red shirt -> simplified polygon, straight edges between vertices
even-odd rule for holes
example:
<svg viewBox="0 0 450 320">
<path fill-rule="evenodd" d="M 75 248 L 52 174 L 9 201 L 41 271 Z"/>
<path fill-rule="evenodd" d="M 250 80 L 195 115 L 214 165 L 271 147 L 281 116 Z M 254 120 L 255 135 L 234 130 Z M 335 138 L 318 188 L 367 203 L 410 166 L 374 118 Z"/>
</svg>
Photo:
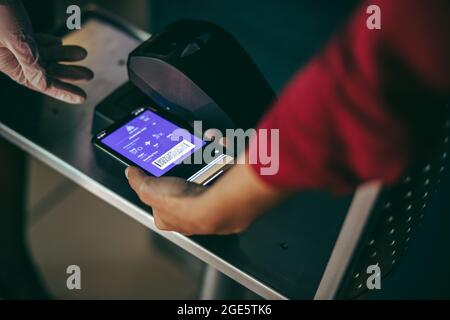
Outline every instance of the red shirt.
<svg viewBox="0 0 450 320">
<path fill-rule="evenodd" d="M 332 40 L 325 50 L 296 75 L 273 106 L 260 123 L 259 129 L 279 129 L 279 169 L 276 174 L 262 175 L 260 169 L 267 166 L 260 163 L 252 165 L 256 172 L 270 185 L 293 189 L 319 188 L 341 193 L 353 189 L 361 182 L 372 179 L 380 179 L 386 183 L 395 182 L 415 156 L 422 151 L 421 137 L 425 131 L 421 131 L 420 121 L 427 121 L 422 116 L 433 111 L 433 104 L 442 104 L 450 95 L 450 0 L 380 0 L 365 3 L 355 14 L 348 25 Z M 381 10 L 381 29 L 369 30 L 365 24 L 370 14 L 366 13 L 367 6 L 377 4 Z"/>
</svg>

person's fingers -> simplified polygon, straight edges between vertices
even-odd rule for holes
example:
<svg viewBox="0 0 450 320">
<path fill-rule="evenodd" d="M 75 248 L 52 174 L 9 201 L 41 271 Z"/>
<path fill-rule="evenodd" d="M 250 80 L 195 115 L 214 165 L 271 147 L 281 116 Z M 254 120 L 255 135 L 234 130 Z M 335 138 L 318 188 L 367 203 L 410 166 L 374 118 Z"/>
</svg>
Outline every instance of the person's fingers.
<svg viewBox="0 0 450 320">
<path fill-rule="evenodd" d="M 189 223 L 185 223 L 173 224 L 168 218 L 169 214 L 155 210 L 153 210 L 153 214 L 155 226 L 160 230 L 165 231 L 173 231 L 178 232 L 183 234 L 184 235 L 189 236 L 193 235 L 189 227 Z"/>
<path fill-rule="evenodd" d="M 39 54 L 35 44 L 34 39 L 30 36 L 27 35 L 17 36 L 16 41 L 11 41 L 8 48 L 14 56 L 20 65 L 23 75 L 28 83 L 30 83 L 33 88 L 38 91 L 44 90 L 48 85 L 46 76 L 44 68 L 41 66 L 40 61 Z"/>
<path fill-rule="evenodd" d="M 131 188 L 135 191 L 138 196 L 143 202 L 152 207 L 157 205 L 160 201 L 161 193 L 161 188 L 155 187 L 154 188 L 154 184 L 157 183 L 156 178 L 150 177 L 146 175 L 143 171 L 135 167 L 129 167 L 125 169 L 125 174 L 127 178 Z M 159 183 L 161 186 L 161 181 Z"/>
<path fill-rule="evenodd" d="M 177 214 L 172 214 L 169 212 L 164 212 L 153 208 L 153 214 L 155 226 L 160 230 L 165 231 L 173 231 L 181 233 L 184 235 L 189 236 L 193 234 L 192 231 L 190 218 L 188 213 L 183 213 L 179 215 Z M 201 230 L 199 228 L 195 228 L 198 230 Z"/>
<path fill-rule="evenodd" d="M 18 82 L 19 82 L 20 78 L 20 75 L 22 71 L 19 63 L 15 57 L 10 51 L 9 49 L 0 47 L 0 71 L 4 73 L 10 77 Z"/>
<path fill-rule="evenodd" d="M 159 230 L 168 231 L 174 231 L 171 227 L 164 222 L 161 218 L 163 215 L 156 211 L 153 211 L 153 214 L 155 225 Z"/>
<path fill-rule="evenodd" d="M 170 223 L 170 221 L 165 221 L 165 216 L 159 209 L 157 205 L 158 199 L 161 195 L 155 190 L 152 193 L 152 182 L 157 181 L 156 178 L 147 176 L 146 174 L 137 168 L 133 167 L 129 167 L 125 170 L 125 174 L 128 180 L 131 187 L 136 193 L 139 197 L 141 201 L 148 205 L 152 207 L 152 211 L 154 219 L 155 225 L 158 229 L 165 231 L 177 231 Z"/>
<path fill-rule="evenodd" d="M 62 45 L 62 39 L 59 37 L 52 35 L 46 34 L 42 34 L 38 33 L 36 34 L 35 35 L 35 40 L 38 46 L 38 47 L 45 46 L 55 46 Z"/>
<path fill-rule="evenodd" d="M 128 167 L 125 173 L 133 190 L 137 193 L 141 200 L 152 207 L 156 206 L 162 208 L 168 209 L 168 210 L 179 203 L 176 199 L 183 197 L 196 195 L 204 191 L 205 188 L 201 186 L 176 177 L 161 177 L 157 178 L 146 175 L 143 171 L 135 167 Z"/>
<path fill-rule="evenodd" d="M 73 45 L 58 45 L 54 46 L 43 46 L 39 48 L 42 59 L 46 62 L 55 62 L 59 61 L 74 62 L 82 60 L 87 57 L 87 51 L 83 48 L 79 46 Z"/>
<path fill-rule="evenodd" d="M 3 72 L 19 83 L 33 90 L 40 92 L 57 99 L 68 103 L 75 104 L 81 103 L 85 100 L 86 96 L 85 92 L 83 90 L 76 86 L 66 83 L 54 78 L 50 78 L 47 82 L 49 86 L 41 87 L 36 87 L 35 84 L 27 79 L 20 64 L 12 53 L 8 55 L 5 50 L 0 50 L 0 54 L 1 58 L 0 69 Z M 7 65 L 3 66 L 3 62 L 7 63 Z"/>
<path fill-rule="evenodd" d="M 44 90 L 41 91 L 41 92 L 54 98 L 71 104 L 78 104 L 83 103 L 86 98 L 86 93 L 80 88 L 74 85 L 67 83 L 61 81 L 57 79 L 51 79 L 49 82 L 49 86 Z"/>
<path fill-rule="evenodd" d="M 191 234 L 193 230 L 201 232 L 202 227 L 198 225 L 198 221 L 195 221 L 195 215 L 192 211 L 191 201 L 197 195 L 206 189 L 199 185 L 187 182 L 183 179 L 174 177 L 161 177 L 157 178 L 148 176 L 140 169 L 133 167 L 129 167 L 124 171 L 131 187 L 139 197 L 142 202 L 152 207 L 155 220 L 155 225 L 160 229 L 180 232 L 184 234 Z"/>
<path fill-rule="evenodd" d="M 47 66 L 47 76 L 58 79 L 62 81 L 72 81 L 91 80 L 94 76 L 93 72 L 89 69 L 85 67 L 72 65 L 67 65 L 54 63 Z"/>
</svg>

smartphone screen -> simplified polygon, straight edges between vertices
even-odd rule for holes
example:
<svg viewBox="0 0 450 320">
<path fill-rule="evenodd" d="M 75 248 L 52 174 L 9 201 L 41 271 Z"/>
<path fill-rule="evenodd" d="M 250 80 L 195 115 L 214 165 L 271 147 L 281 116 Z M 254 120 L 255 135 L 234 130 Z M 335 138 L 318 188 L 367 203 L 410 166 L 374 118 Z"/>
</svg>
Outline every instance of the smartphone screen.
<svg viewBox="0 0 450 320">
<path fill-rule="evenodd" d="M 155 176 L 160 177 L 169 171 L 178 164 L 198 150 L 205 146 L 206 142 L 178 125 L 166 119 L 149 109 L 146 109 L 135 117 L 116 128 L 99 139 L 102 144 L 107 147 L 115 153 L 120 155 Z M 177 133 L 177 129 L 185 131 L 181 138 Z"/>
</svg>

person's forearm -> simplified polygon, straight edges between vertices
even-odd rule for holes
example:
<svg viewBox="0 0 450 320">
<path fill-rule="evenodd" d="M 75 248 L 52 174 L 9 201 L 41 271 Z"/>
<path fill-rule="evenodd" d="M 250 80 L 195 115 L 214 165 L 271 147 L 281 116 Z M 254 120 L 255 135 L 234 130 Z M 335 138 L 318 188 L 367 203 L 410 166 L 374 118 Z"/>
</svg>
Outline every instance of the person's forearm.
<svg viewBox="0 0 450 320">
<path fill-rule="evenodd" d="M 249 165 L 245 164 L 236 164 L 220 179 L 208 190 L 202 194 L 203 200 L 197 202 L 207 206 L 197 209 L 201 214 L 200 219 L 206 219 L 210 223 L 214 233 L 235 233 L 240 232 L 246 228 L 250 223 L 262 213 L 283 199 L 287 195 L 279 190 L 268 185 L 255 173 Z"/>
</svg>

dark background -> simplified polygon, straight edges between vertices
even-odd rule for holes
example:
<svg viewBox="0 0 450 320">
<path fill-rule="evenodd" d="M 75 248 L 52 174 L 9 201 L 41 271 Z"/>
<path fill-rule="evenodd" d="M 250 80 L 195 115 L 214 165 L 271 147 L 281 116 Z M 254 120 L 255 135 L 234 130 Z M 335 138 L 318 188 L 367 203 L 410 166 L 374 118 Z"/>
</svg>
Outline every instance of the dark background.
<svg viewBox="0 0 450 320">
<path fill-rule="evenodd" d="M 24 1 L 29 10 L 36 30 L 42 31 L 51 29 L 55 24 L 64 22 L 66 17 L 65 8 L 71 4 L 84 5 L 88 3 L 95 3 L 117 14 L 146 31 L 155 32 L 167 24 L 179 18 L 199 18 L 212 21 L 222 26 L 234 35 L 249 53 L 263 72 L 274 89 L 279 92 L 296 70 L 306 63 L 308 59 L 320 50 L 329 38 L 342 24 L 359 1 L 217 1 L 138 0 L 88 1 L 43 1 Z M 448 247 L 450 243 L 450 208 L 448 199 L 450 194 L 450 182 L 447 174 L 443 181 L 441 190 L 435 195 L 434 204 L 425 218 L 423 226 L 406 257 L 392 275 L 382 283 L 382 290 L 368 297 L 375 298 L 450 298 L 450 258 Z"/>
</svg>

